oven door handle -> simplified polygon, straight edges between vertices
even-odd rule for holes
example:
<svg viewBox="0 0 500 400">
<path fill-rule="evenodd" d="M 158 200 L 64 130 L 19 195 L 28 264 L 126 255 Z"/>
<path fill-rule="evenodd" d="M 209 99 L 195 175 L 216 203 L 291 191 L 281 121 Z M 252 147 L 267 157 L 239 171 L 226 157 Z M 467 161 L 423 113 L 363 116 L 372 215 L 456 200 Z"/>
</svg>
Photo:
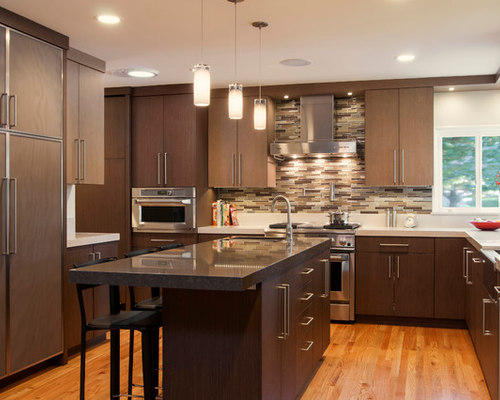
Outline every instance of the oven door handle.
<svg viewBox="0 0 500 400">
<path fill-rule="evenodd" d="M 341 262 L 348 261 L 349 257 L 348 255 L 330 255 L 330 261 L 337 262 Z"/>
<path fill-rule="evenodd" d="M 184 205 L 188 205 L 192 203 L 192 199 L 185 199 L 181 200 L 175 199 L 177 200 L 171 199 L 165 199 L 161 200 L 155 199 L 135 199 L 135 203 L 138 204 L 143 204 L 141 203 L 150 204 L 156 204 L 154 203 L 161 205 L 167 203 L 170 205 L 175 204 Z"/>
</svg>

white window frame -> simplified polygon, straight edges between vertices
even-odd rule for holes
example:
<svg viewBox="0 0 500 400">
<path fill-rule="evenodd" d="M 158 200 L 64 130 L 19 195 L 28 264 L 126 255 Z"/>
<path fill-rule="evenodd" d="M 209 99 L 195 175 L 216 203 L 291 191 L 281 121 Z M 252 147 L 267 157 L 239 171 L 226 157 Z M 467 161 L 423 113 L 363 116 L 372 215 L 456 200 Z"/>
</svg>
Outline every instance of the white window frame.
<svg viewBox="0 0 500 400">
<path fill-rule="evenodd" d="M 477 215 L 491 215 L 500 212 L 500 207 L 482 207 L 481 197 L 482 191 L 482 137 L 487 136 L 500 136 L 500 125 L 479 125 L 475 126 L 447 126 L 435 127 L 434 134 L 434 181 L 432 201 L 432 214 Z M 473 136 L 480 139 L 476 143 L 476 207 L 465 208 L 447 207 L 442 207 L 442 139 L 445 137 L 469 137 Z"/>
</svg>

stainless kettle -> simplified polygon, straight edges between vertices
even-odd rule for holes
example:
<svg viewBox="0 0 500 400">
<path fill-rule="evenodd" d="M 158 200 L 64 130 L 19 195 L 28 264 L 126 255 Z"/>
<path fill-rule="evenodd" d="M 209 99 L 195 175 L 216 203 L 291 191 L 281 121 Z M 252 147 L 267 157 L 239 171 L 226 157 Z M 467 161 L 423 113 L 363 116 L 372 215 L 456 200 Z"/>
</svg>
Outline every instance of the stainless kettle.
<svg viewBox="0 0 500 400">
<path fill-rule="evenodd" d="M 338 210 L 333 212 L 329 212 L 330 220 L 330 224 L 337 225 L 347 225 L 348 223 L 349 217 L 349 213 L 346 211 L 342 211 L 342 210 L 339 206 Z"/>
</svg>

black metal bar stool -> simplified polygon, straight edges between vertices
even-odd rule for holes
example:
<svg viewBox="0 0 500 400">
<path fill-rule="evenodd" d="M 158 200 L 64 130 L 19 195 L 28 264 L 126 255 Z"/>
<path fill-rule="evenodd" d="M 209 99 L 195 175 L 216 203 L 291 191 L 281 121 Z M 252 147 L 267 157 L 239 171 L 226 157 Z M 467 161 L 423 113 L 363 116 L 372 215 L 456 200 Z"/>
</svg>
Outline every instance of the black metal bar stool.
<svg viewBox="0 0 500 400">
<path fill-rule="evenodd" d="M 129 286 L 131 310 L 139 311 L 142 310 L 146 310 L 150 311 L 155 310 L 161 312 L 162 308 L 162 299 L 160 291 L 160 288 L 155 287 L 151 287 L 151 297 L 136 303 L 135 290 L 133 286 Z M 129 258 L 133 257 L 181 247 L 183 247 L 183 243 L 171 243 L 154 248 L 142 249 L 124 253 L 125 258 Z M 130 331 L 129 348 L 128 390 L 128 394 L 132 396 L 132 387 L 141 386 L 133 384 L 132 378 L 133 374 L 133 364 L 134 342 L 134 332 Z"/>
<path fill-rule="evenodd" d="M 120 396 L 119 391 L 119 330 L 140 331 L 142 338 L 142 360 L 144 383 L 144 400 L 154 400 L 157 394 L 158 374 L 159 330 L 162 324 L 161 313 L 156 311 L 120 311 L 119 286 L 109 286 L 109 301 L 110 313 L 87 322 L 83 295 L 83 291 L 99 286 L 98 284 L 76 284 L 81 317 L 81 357 L 80 380 L 80 400 L 84 400 L 85 394 L 85 363 L 86 345 L 85 340 L 87 331 L 98 330 L 111 330 L 110 350 L 111 354 L 110 377 L 110 386 L 111 398 Z M 78 268 L 114 261 L 117 257 L 112 257 L 74 265 L 74 268 Z"/>
</svg>

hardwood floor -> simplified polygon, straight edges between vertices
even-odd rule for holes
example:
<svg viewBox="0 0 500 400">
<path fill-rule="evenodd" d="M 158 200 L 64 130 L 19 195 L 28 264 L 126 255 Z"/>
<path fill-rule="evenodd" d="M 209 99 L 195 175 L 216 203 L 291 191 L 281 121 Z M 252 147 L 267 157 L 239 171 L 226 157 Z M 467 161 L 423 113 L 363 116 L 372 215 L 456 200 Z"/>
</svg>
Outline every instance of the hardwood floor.
<svg viewBox="0 0 500 400">
<path fill-rule="evenodd" d="M 485 400 L 489 398 L 480 367 L 467 330 L 359 324 L 332 324 L 331 329 L 332 342 L 325 354 L 325 359 L 303 395 L 302 400 L 371 399 L 432 399 L 436 400 L 461 399 Z M 73 356 L 66 366 L 50 368 L 18 383 L 0 390 L 0 399 L 77 400 L 79 391 L 79 356 Z M 109 345 L 106 343 L 87 351 L 87 372 L 86 399 L 107 400 L 109 396 Z M 122 335 L 121 391 L 126 392 L 128 335 Z M 134 370 L 135 382 L 142 383 L 139 336 L 136 340 Z M 142 390 L 138 389 L 133 392 L 139 394 Z"/>
<path fill-rule="evenodd" d="M 341 399 L 436 399 L 470 399 L 490 399 L 484 380 L 469 334 L 466 330 L 360 324 L 333 324 L 331 328 L 331 343 L 325 354 L 325 359 L 302 397 L 303 400 Z"/>
</svg>

